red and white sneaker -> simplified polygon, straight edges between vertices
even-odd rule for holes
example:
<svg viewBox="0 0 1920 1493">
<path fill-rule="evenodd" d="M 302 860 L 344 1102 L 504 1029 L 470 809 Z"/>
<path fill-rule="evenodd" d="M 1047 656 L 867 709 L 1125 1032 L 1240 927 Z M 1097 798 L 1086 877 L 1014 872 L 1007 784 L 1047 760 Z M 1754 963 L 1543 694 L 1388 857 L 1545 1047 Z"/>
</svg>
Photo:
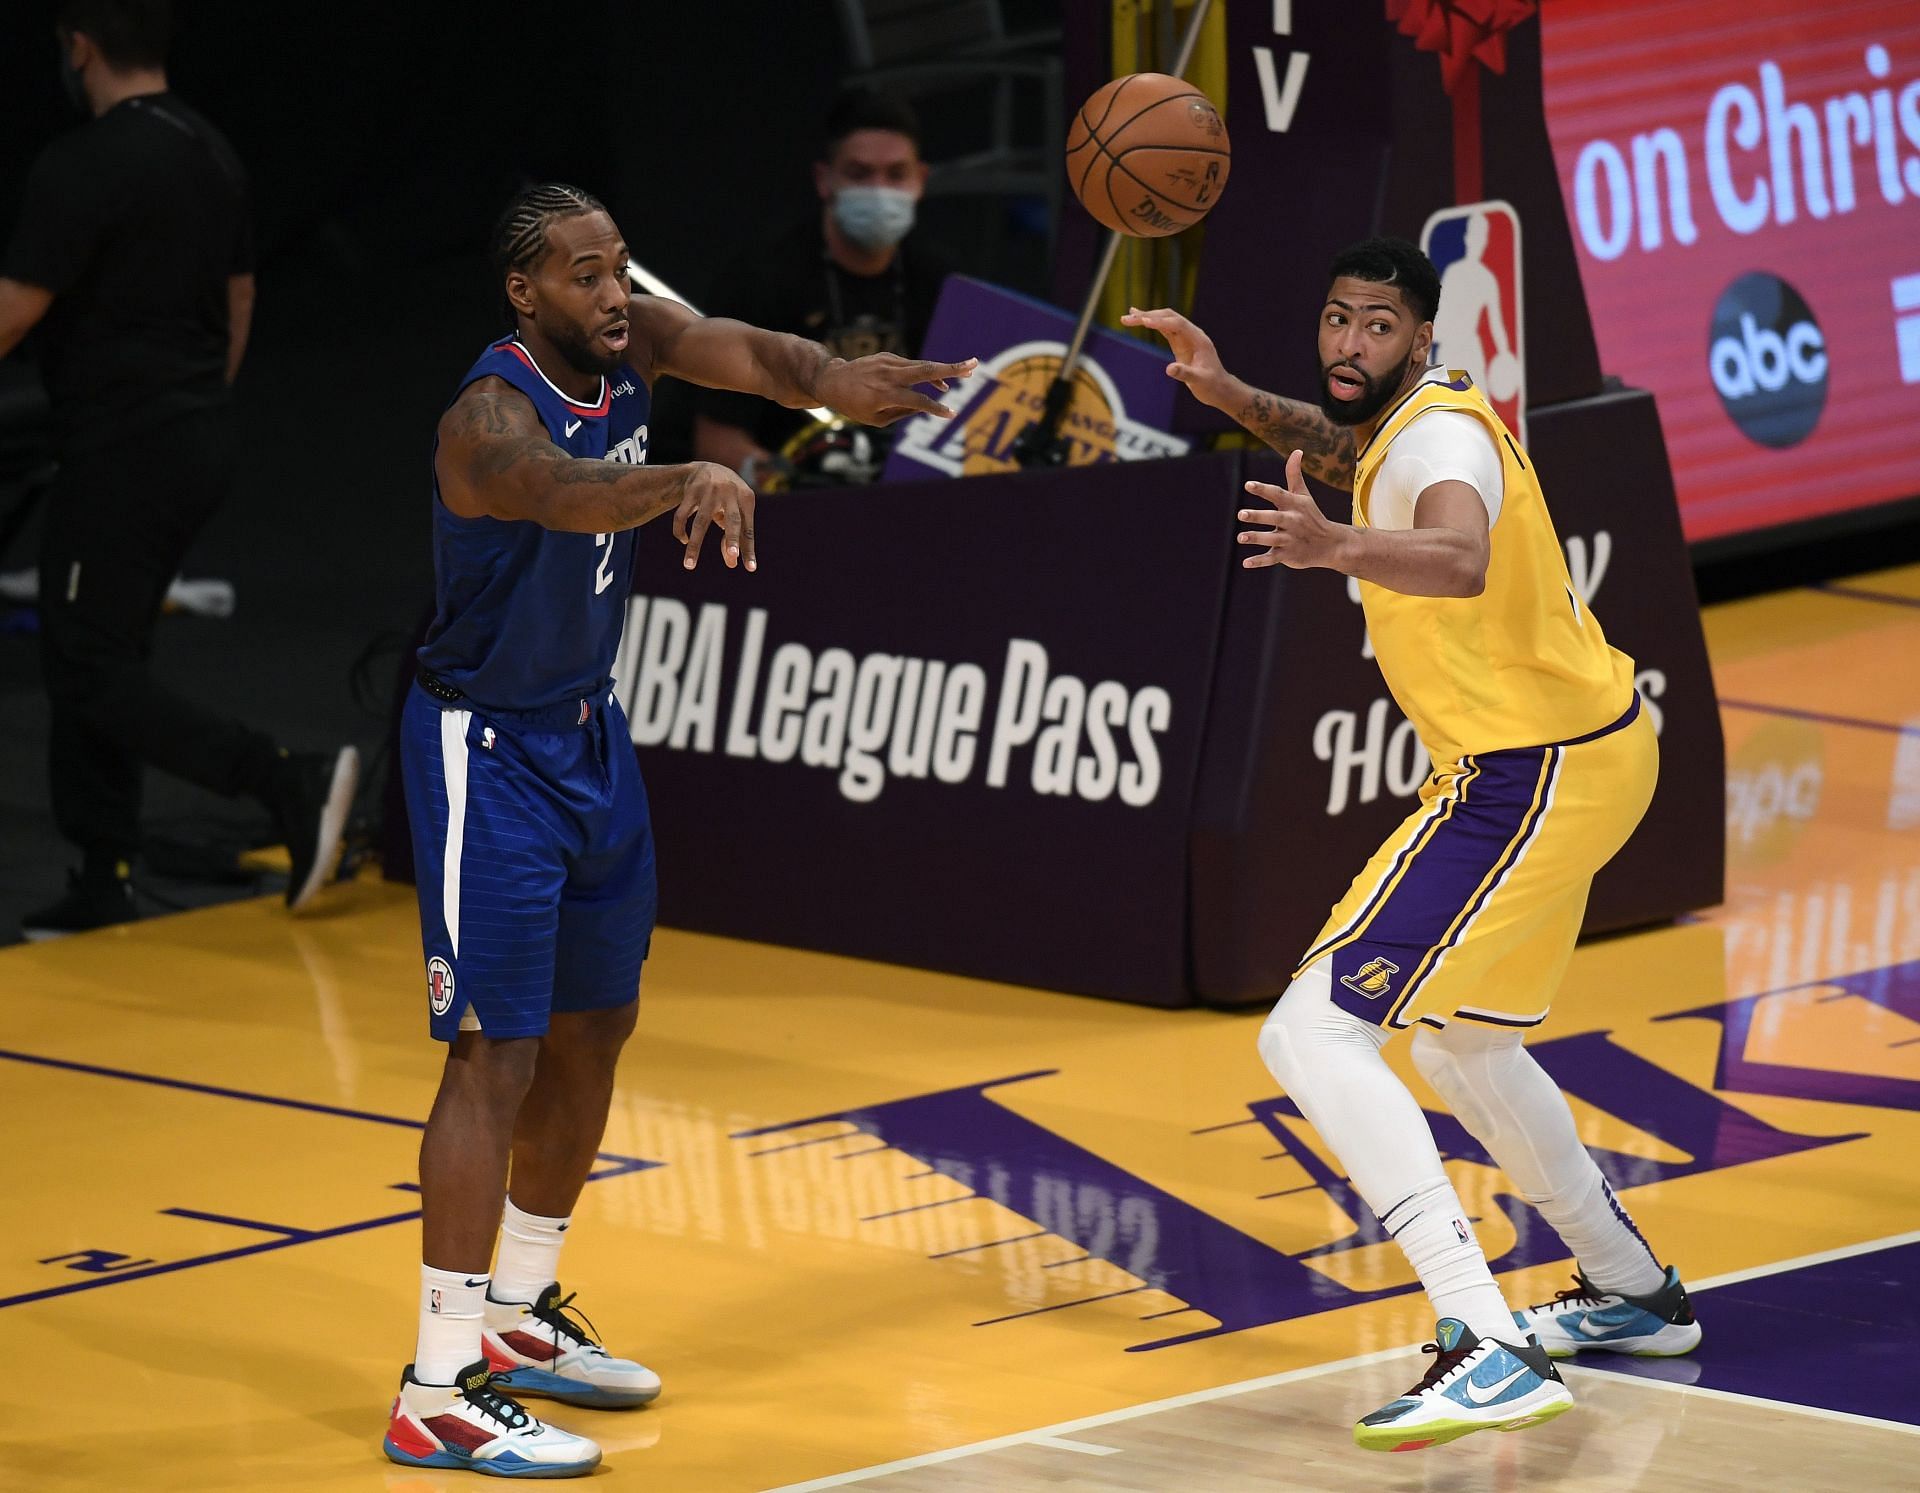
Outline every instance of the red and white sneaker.
<svg viewBox="0 0 1920 1493">
<path fill-rule="evenodd" d="M 567 1314 L 575 1297 L 561 1295 L 558 1283 L 552 1283 L 533 1304 L 497 1301 L 489 1292 L 485 1302 L 482 1344 L 495 1381 L 518 1394 L 543 1396 L 591 1408 L 628 1408 L 644 1405 L 660 1395 L 661 1381 L 655 1373 L 634 1361 L 613 1357 L 595 1341 L 590 1323 Z"/>
<path fill-rule="evenodd" d="M 502 1477 L 557 1478 L 587 1475 L 601 1460 L 601 1450 L 593 1441 L 540 1421 L 498 1388 L 484 1360 L 468 1366 L 453 1385 L 426 1384 L 415 1378 L 413 1365 L 406 1366 L 382 1448 L 391 1461 L 410 1467 L 460 1469 Z"/>
</svg>

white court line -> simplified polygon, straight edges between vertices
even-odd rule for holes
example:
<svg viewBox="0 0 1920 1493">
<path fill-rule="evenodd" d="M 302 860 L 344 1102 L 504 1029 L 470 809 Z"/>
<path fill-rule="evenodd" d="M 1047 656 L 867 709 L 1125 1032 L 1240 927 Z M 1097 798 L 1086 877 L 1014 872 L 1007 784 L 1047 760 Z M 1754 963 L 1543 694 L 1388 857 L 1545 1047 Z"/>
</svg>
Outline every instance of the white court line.
<svg viewBox="0 0 1920 1493">
<path fill-rule="evenodd" d="M 1120 1448 L 1074 1440 L 1056 1436 L 1036 1436 L 1029 1439 L 1027 1444 L 1037 1446 L 1099 1456 L 1117 1455 Z"/>
<path fill-rule="evenodd" d="M 1415 1353 L 1412 1346 L 1386 1350 L 1162 1399 L 1092 1416 L 771 1489 L 766 1493 L 817 1493 L 890 1474 L 1067 1435 L 1077 1431 L 1310 1379 Z M 1919 1242 L 1919 1230 L 1712 1277 L 1688 1288 L 1691 1293 Z M 1797 1404 L 1616 1373 L 1613 1378 L 1709 1397 L 1767 1406 L 1814 1417 L 1920 1433 L 1919 1427 Z"/>
<path fill-rule="evenodd" d="M 1596 1367 L 1561 1362 L 1557 1365 L 1564 1375 L 1570 1367 L 1576 1377 L 1635 1384 L 1690 1395 L 1790 1412 L 1821 1419 L 1899 1432 L 1920 1437 L 1920 1427 L 1912 1424 L 1742 1393 L 1683 1383 Z"/>
<path fill-rule="evenodd" d="M 897 1472 L 933 1465 L 1006 1448 L 1035 1443 L 1036 1439 L 1064 1437 L 1074 1432 L 1317 1377 L 1347 1369 L 1415 1354 L 1416 1349 L 1404 1346 L 1170 1397 L 1040 1428 L 937 1451 L 768 1490 L 768 1493 L 810 1493 L 844 1486 Z"/>
<path fill-rule="evenodd" d="M 1920 1229 L 1863 1243 L 1818 1252 L 1771 1264 L 1728 1273 L 1706 1279 L 1687 1287 L 1689 1293 L 1711 1289 L 1821 1264 L 1920 1242 Z"/>
</svg>

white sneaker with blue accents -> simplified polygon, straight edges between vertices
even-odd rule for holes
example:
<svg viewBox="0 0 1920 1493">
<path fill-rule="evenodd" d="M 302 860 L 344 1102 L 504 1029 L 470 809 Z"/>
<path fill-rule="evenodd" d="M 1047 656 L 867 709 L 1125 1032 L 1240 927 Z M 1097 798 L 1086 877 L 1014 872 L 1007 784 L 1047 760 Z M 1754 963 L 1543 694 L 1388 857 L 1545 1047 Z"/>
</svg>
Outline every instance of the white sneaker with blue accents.
<svg viewBox="0 0 1920 1493">
<path fill-rule="evenodd" d="M 496 1382 L 516 1395 L 545 1397 L 592 1408 L 631 1408 L 651 1403 L 661 1392 L 661 1381 L 655 1373 L 637 1362 L 615 1357 L 597 1343 L 590 1324 L 572 1307 L 573 1295 L 562 1296 L 558 1283 L 550 1284 L 533 1303 L 497 1301 L 489 1291 L 485 1300 L 482 1345 Z"/>
<path fill-rule="evenodd" d="M 1573 1289 L 1559 1293 L 1554 1301 L 1513 1313 L 1518 1328 L 1535 1335 L 1548 1354 L 1562 1359 L 1583 1351 L 1599 1350 L 1653 1357 L 1678 1356 L 1693 1351 L 1703 1336 L 1676 1270 L 1669 1266 L 1661 1290 L 1649 1296 L 1639 1297 L 1603 1292 L 1578 1272 Z"/>
<path fill-rule="evenodd" d="M 1437 1355 L 1434 1365 L 1414 1388 L 1356 1423 L 1353 1440 L 1360 1448 L 1381 1451 L 1411 1451 L 1445 1443 L 1481 1430 L 1513 1431 L 1551 1419 L 1574 1407 L 1572 1397 L 1546 1354 L 1536 1345 L 1519 1346 L 1477 1337 L 1459 1319 L 1445 1318 L 1437 1322 L 1436 1341 L 1423 1350 Z"/>
</svg>

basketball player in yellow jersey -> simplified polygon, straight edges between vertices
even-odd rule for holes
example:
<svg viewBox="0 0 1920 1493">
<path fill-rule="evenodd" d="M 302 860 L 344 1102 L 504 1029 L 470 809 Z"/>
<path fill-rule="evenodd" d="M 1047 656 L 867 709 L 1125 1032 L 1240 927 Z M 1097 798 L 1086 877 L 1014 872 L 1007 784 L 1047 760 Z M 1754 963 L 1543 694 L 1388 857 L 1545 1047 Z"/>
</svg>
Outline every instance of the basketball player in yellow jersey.
<svg viewBox="0 0 1920 1493">
<path fill-rule="evenodd" d="M 1355 1441 L 1372 1450 L 1414 1450 L 1485 1429 L 1520 1429 L 1572 1408 L 1551 1357 L 1589 1349 L 1665 1356 L 1690 1351 L 1701 1337 L 1677 1273 L 1660 1265 L 1578 1138 L 1566 1099 L 1521 1044 L 1524 1032 L 1544 1020 L 1573 950 L 1593 875 L 1623 846 L 1647 807 L 1658 771 L 1654 727 L 1634 688 L 1633 662 L 1612 648 L 1573 588 L 1532 462 L 1467 376 L 1427 366 L 1441 283 L 1426 255 L 1402 239 L 1370 239 L 1335 258 L 1319 327 L 1319 408 L 1252 390 L 1226 372 L 1206 334 L 1172 311 L 1131 312 L 1124 320 L 1165 335 L 1176 359 L 1167 372 L 1289 457 L 1286 485 L 1246 484 L 1272 507 L 1241 511 L 1247 567 L 1330 568 L 1357 579 L 1371 641 L 1388 685 L 1434 759 L 1417 808 L 1381 847 L 1333 911 L 1259 1035 L 1259 1053 L 1410 1260 L 1438 1316 L 1433 1365 L 1413 1388 L 1355 1425 Z M 1576 1286 L 1552 1303 L 1513 1313 L 1501 1297 L 1417 1103 L 1380 1055 L 1393 1032 L 1411 1029 L 1415 1066 L 1577 1256 Z M 1353 494 L 1352 524 L 1327 521 L 1301 481 L 1302 467 Z"/>
</svg>

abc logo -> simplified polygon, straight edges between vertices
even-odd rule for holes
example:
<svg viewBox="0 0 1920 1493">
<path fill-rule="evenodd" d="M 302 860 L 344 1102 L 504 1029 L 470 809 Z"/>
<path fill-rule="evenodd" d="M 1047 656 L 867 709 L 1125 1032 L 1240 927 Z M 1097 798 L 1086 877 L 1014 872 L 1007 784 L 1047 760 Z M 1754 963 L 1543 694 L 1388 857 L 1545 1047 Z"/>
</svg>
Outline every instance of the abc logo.
<svg viewBox="0 0 1920 1493">
<path fill-rule="evenodd" d="M 1729 416 L 1748 438 L 1767 447 L 1786 448 L 1806 438 L 1818 421 L 1827 397 L 1829 361 L 1822 332 L 1806 302 L 1793 287 L 1770 273 L 1752 271 L 1730 284 L 1715 305 L 1710 332 L 1709 363 L 1713 384 Z"/>
</svg>

